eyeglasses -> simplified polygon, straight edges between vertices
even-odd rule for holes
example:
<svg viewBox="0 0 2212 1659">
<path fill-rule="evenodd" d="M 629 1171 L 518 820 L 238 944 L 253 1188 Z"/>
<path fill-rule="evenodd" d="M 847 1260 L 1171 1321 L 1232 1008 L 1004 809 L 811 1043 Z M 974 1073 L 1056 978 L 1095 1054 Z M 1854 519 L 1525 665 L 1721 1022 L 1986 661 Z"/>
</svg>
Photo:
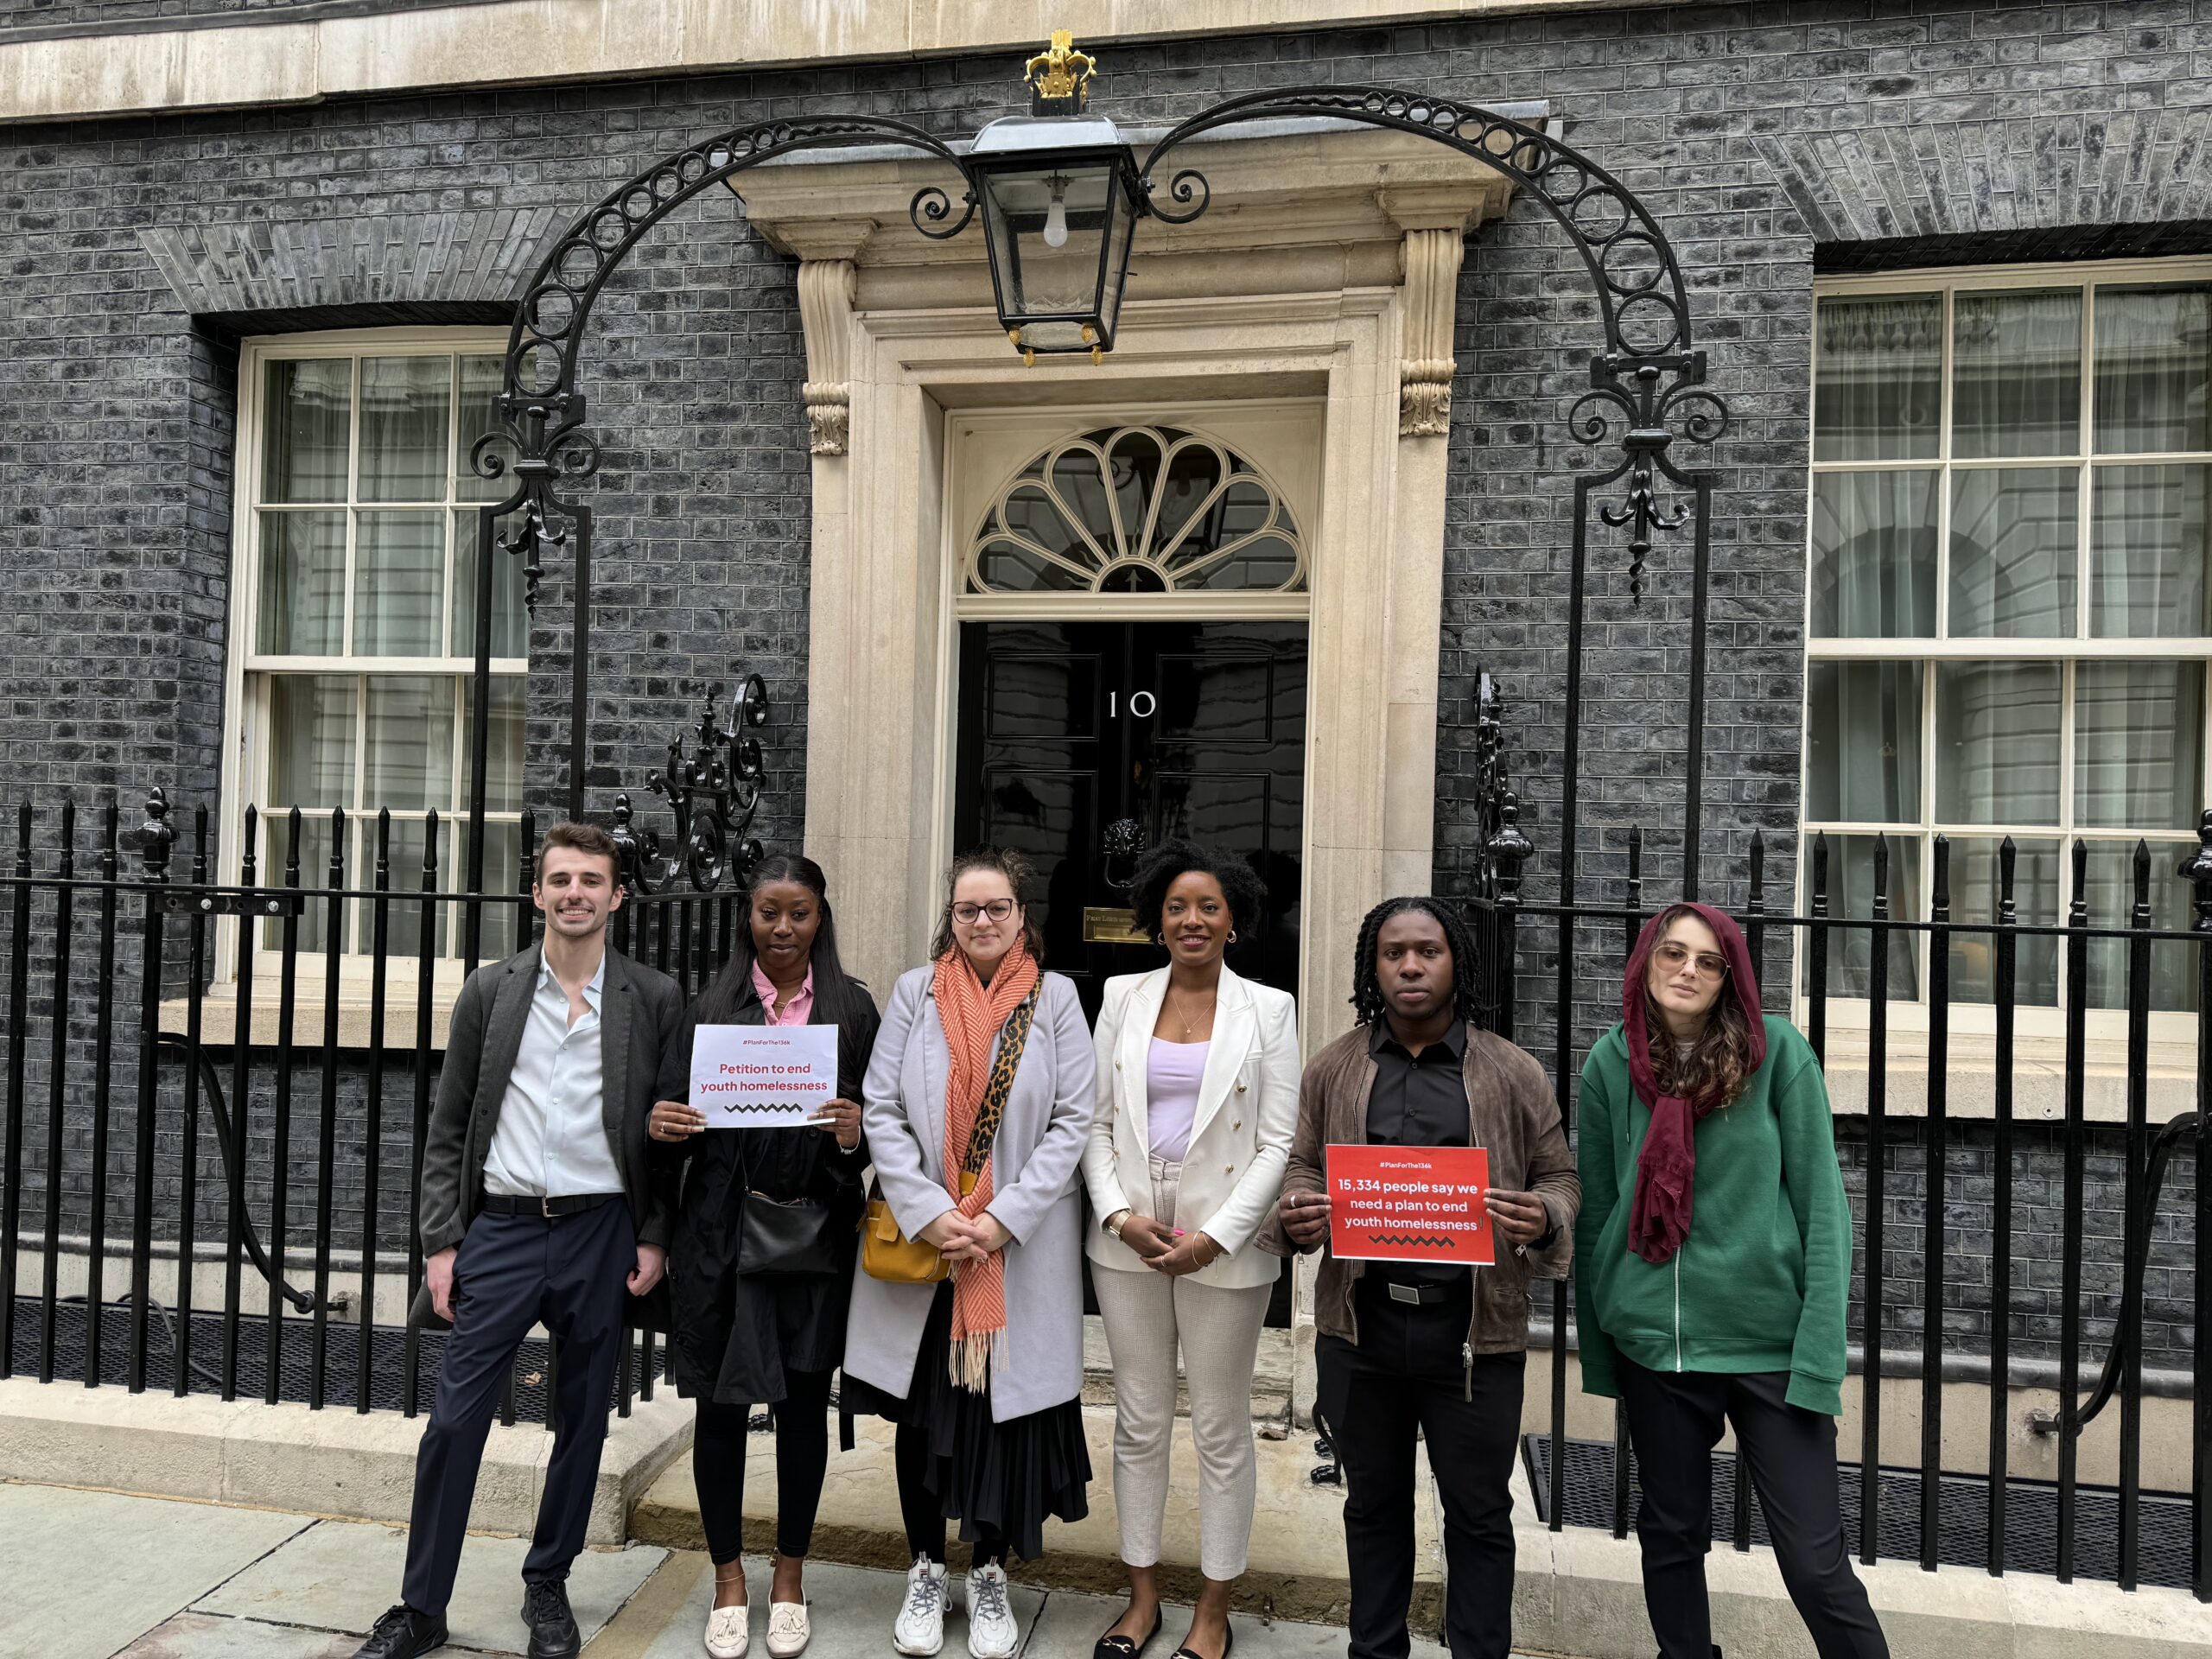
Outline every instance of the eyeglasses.
<svg viewBox="0 0 2212 1659">
<path fill-rule="evenodd" d="M 1677 972 L 1694 961 L 1696 972 L 1702 979 L 1723 979 L 1727 976 L 1728 965 L 1725 957 L 1710 952 L 1693 952 L 1683 945 L 1672 942 L 1663 942 L 1656 947 L 1653 953 L 1655 958 L 1666 971 Z"/>
<path fill-rule="evenodd" d="M 980 904 L 964 901 L 952 904 L 950 913 L 955 922 L 962 925 L 972 925 L 982 917 L 987 916 L 995 923 L 1009 918 L 1014 907 L 1014 901 L 1009 899 L 1000 899 Z"/>
</svg>

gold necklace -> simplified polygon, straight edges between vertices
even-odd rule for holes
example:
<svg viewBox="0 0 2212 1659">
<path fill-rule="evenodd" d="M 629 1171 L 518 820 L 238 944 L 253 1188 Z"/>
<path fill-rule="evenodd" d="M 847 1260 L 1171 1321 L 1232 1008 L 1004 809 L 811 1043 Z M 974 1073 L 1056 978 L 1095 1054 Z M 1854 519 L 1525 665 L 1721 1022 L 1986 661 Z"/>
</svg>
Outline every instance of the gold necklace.
<svg viewBox="0 0 2212 1659">
<path fill-rule="evenodd" d="M 1182 1023 L 1185 1044 L 1190 1043 L 1194 1027 L 1192 1020 L 1183 1011 L 1180 1001 L 1171 987 L 1168 995 L 1168 1000 Z M 1213 998 L 1210 1000 L 1207 1012 L 1211 1013 L 1217 999 L 1217 988 Z"/>
</svg>

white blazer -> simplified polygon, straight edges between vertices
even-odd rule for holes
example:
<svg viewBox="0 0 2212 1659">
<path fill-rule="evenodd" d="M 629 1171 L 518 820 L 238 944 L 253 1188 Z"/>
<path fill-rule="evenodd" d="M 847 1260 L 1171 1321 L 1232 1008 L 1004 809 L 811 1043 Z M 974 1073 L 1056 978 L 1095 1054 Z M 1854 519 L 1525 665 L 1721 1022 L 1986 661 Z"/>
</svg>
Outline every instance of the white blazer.
<svg viewBox="0 0 2212 1659">
<path fill-rule="evenodd" d="M 1185 1230 L 1205 1230 L 1225 1252 L 1215 1263 L 1191 1275 L 1197 1282 L 1223 1288 L 1246 1288 L 1273 1283 L 1281 1264 L 1253 1241 L 1279 1198 L 1297 1118 L 1300 1065 L 1294 999 L 1284 991 L 1243 979 L 1224 966 L 1221 968 L 1213 1028 L 1179 1187 L 1179 1219 Z M 1147 1072 L 1150 1042 L 1166 992 L 1169 968 L 1109 980 L 1095 1033 L 1097 1063 L 1096 1107 L 1082 1166 L 1094 1213 L 1085 1232 L 1085 1249 L 1095 1268 L 1150 1272 L 1130 1248 L 1103 1231 L 1102 1221 L 1123 1208 L 1150 1209 L 1149 1150 L 1147 1123 Z"/>
</svg>

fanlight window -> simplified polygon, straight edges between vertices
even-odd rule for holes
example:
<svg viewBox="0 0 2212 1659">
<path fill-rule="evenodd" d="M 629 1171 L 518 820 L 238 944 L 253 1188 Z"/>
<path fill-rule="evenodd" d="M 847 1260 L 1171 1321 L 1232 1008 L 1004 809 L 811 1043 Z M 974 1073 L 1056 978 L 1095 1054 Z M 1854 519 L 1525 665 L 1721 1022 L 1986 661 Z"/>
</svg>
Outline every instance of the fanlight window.
<svg viewBox="0 0 2212 1659">
<path fill-rule="evenodd" d="M 1173 427 L 1134 426 L 1096 430 L 1058 444 L 1034 460 L 1002 491 L 970 549 L 966 586 L 969 592 L 1084 592 L 1303 591 L 1307 585 L 1303 543 L 1288 507 L 1274 486 L 1240 456 L 1214 439 Z"/>
</svg>

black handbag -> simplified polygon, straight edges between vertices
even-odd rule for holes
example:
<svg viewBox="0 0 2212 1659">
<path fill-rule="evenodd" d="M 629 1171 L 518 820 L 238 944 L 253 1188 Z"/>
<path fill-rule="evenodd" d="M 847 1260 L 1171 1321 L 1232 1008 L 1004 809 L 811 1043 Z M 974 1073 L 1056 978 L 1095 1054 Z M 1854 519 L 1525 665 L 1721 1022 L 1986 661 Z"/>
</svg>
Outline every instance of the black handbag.
<svg viewBox="0 0 2212 1659">
<path fill-rule="evenodd" d="M 786 1200 L 772 1198 L 751 1186 L 748 1167 L 741 1163 L 740 1177 L 745 1187 L 735 1270 L 741 1277 L 829 1276 L 838 1270 L 830 1206 L 822 1200 L 805 1198 Z"/>
<path fill-rule="evenodd" d="M 827 1275 L 837 1271 L 829 1205 L 815 1199 L 778 1200 L 748 1187 L 744 1200 L 736 1271 L 742 1277 Z"/>
</svg>

